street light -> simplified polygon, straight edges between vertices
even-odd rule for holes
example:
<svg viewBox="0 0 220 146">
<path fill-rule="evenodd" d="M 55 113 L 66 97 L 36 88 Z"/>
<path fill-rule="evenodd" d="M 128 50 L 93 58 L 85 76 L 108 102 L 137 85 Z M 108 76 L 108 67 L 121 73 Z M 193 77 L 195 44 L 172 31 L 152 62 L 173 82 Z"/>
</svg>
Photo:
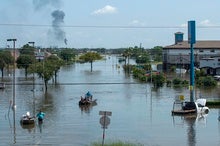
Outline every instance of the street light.
<svg viewBox="0 0 220 146">
<path fill-rule="evenodd" d="M 17 39 L 7 39 L 7 41 L 12 41 L 13 43 L 13 55 L 14 59 L 13 68 L 13 99 L 12 108 L 15 109 L 16 108 L 15 99 L 15 59 L 16 61 L 15 52 L 15 41 L 16 43 Z"/>
<path fill-rule="evenodd" d="M 28 43 L 33 45 L 33 48 L 35 43 L 36 42 L 28 42 Z"/>
<path fill-rule="evenodd" d="M 35 75 L 36 65 L 36 61 L 35 48 L 34 50 L 34 64 L 35 68 L 34 66 L 33 79 L 33 107 L 34 105 L 33 111 L 33 115 L 35 115 Z M 32 44 L 33 49 L 35 46 L 34 47 L 35 42 L 29 42 L 27 43 Z"/>
<path fill-rule="evenodd" d="M 33 73 L 33 93 L 35 89 L 35 78 L 34 74 L 36 73 Z M 34 53 L 34 66 L 35 64 L 34 72 L 36 68 L 36 60 L 35 62 L 36 58 L 35 51 Z M 29 42 L 27 43 L 32 44 L 33 49 L 34 47 L 35 42 Z"/>
</svg>

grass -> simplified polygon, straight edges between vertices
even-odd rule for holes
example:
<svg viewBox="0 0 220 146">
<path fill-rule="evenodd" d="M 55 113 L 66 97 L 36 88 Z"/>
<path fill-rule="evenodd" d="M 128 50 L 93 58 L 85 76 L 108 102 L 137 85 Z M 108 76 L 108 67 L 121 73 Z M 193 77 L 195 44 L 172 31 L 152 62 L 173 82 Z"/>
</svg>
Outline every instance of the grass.
<svg viewBox="0 0 220 146">
<path fill-rule="evenodd" d="M 120 141 L 116 141 L 114 142 L 107 142 L 103 145 L 106 146 L 145 146 L 142 144 L 138 143 L 124 142 Z M 102 143 L 100 142 L 94 142 L 90 145 L 93 146 L 102 146 Z"/>
<path fill-rule="evenodd" d="M 208 106 L 220 106 L 220 101 L 219 100 L 217 101 L 207 101 L 206 104 Z"/>
</svg>

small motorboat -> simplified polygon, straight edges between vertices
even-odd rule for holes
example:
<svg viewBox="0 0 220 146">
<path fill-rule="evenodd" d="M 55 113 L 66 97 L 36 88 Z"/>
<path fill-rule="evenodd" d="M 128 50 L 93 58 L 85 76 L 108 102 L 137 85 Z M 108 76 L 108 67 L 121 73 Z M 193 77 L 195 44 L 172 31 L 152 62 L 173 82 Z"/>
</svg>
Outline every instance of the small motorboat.
<svg viewBox="0 0 220 146">
<path fill-rule="evenodd" d="M 88 105 L 95 105 L 97 104 L 96 100 L 97 102 L 97 99 L 92 100 L 94 99 L 81 99 L 79 102 L 79 106 Z"/>
<path fill-rule="evenodd" d="M 206 105 L 206 99 L 198 99 L 194 102 L 184 101 L 175 101 L 173 105 L 173 107 L 172 114 L 174 115 L 178 115 L 195 114 L 208 114 L 209 110 L 209 109 Z"/>
<path fill-rule="evenodd" d="M 20 120 L 20 123 L 23 125 L 28 125 L 35 124 L 35 117 L 31 117 L 30 114 L 30 112 L 27 112 L 24 116 L 23 114 Z"/>
<path fill-rule="evenodd" d="M 81 98 L 79 102 L 79 104 L 80 106 L 85 105 L 96 105 L 97 103 L 96 104 L 97 99 L 93 99 L 93 95 L 88 91 L 85 95 L 84 99 L 81 95 Z"/>
</svg>

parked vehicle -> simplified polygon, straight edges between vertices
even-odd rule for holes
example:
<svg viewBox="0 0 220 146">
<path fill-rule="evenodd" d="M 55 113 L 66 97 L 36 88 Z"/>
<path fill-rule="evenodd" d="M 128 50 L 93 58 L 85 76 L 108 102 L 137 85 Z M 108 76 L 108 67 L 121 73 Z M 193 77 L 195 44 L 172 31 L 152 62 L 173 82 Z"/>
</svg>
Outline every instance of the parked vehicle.
<svg viewBox="0 0 220 146">
<path fill-rule="evenodd" d="M 220 81 L 220 75 L 216 75 L 214 76 L 213 76 L 216 81 Z"/>
<path fill-rule="evenodd" d="M 151 74 L 154 75 L 159 75 L 161 73 L 159 71 L 153 70 L 151 71 L 147 71 L 145 75 L 146 76 L 150 76 Z"/>
</svg>

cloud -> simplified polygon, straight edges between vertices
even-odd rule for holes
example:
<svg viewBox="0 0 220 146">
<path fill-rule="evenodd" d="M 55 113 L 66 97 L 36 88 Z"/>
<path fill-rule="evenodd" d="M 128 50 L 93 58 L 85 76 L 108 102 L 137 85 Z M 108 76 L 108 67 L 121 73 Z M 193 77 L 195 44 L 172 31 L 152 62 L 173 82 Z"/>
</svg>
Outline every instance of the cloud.
<svg viewBox="0 0 220 146">
<path fill-rule="evenodd" d="M 145 26 L 145 23 L 138 20 L 133 20 L 130 24 L 130 25 L 139 26 Z"/>
<path fill-rule="evenodd" d="M 106 6 L 100 9 L 96 10 L 93 12 L 92 13 L 93 15 L 97 15 L 108 14 L 112 14 L 117 12 L 117 8 L 109 5 L 106 5 Z"/>
<path fill-rule="evenodd" d="M 212 24 L 210 20 L 207 19 L 202 21 L 199 23 L 201 26 L 213 26 L 215 24 Z"/>
<path fill-rule="evenodd" d="M 188 24 L 186 23 L 182 24 L 181 23 L 180 27 L 186 28 Z"/>
</svg>

